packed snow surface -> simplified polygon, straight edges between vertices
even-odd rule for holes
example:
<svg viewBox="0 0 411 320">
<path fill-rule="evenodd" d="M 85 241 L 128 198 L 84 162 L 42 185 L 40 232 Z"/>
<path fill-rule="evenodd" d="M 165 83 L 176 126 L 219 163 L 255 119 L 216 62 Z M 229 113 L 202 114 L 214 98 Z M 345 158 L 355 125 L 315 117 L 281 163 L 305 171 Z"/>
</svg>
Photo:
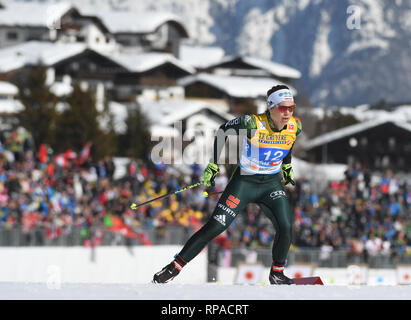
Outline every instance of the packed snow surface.
<svg viewBox="0 0 411 320">
<path fill-rule="evenodd" d="M 199 285 L 189 284 L 107 284 L 88 283 L 74 284 L 21 283 L 1 282 L 0 287 L 0 300 L 407 300 L 411 299 L 411 286 L 371 286 L 303 285 L 280 286 L 262 285 L 230 285 L 211 283 Z"/>
</svg>

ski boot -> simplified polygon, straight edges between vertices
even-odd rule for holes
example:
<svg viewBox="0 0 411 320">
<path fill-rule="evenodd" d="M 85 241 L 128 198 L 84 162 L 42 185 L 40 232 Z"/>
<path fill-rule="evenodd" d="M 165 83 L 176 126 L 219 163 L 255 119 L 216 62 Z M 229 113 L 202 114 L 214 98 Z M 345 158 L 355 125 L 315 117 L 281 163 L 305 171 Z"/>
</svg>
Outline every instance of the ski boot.
<svg viewBox="0 0 411 320">
<path fill-rule="evenodd" d="M 289 285 L 294 284 L 293 280 L 284 275 L 283 270 L 274 270 L 276 266 L 272 266 L 270 273 L 269 278 L 270 283 L 276 285 Z M 279 268 L 282 269 L 284 268 Z"/>
<path fill-rule="evenodd" d="M 162 269 L 162 270 L 156 273 L 153 278 L 152 283 L 166 283 L 174 279 L 180 272 L 183 267 L 186 263 L 180 256 L 176 256 L 174 261 L 173 261 Z"/>
</svg>

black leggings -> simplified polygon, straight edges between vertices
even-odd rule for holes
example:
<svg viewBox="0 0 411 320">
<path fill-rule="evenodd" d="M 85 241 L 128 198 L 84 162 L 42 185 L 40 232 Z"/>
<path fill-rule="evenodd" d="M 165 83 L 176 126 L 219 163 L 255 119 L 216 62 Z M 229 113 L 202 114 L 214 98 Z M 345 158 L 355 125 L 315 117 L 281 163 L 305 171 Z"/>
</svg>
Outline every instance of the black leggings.
<svg viewBox="0 0 411 320">
<path fill-rule="evenodd" d="M 187 263 L 191 260 L 214 238 L 227 229 L 238 214 L 248 203 L 255 203 L 260 206 L 264 213 L 271 221 L 276 231 L 272 249 L 273 262 L 283 263 L 286 259 L 291 244 L 292 226 L 292 218 L 290 205 L 283 186 L 281 182 L 281 174 L 267 175 L 250 175 L 244 174 L 238 166 L 232 176 L 226 188 L 222 194 L 211 217 L 206 224 L 189 239 L 179 254 Z"/>
</svg>

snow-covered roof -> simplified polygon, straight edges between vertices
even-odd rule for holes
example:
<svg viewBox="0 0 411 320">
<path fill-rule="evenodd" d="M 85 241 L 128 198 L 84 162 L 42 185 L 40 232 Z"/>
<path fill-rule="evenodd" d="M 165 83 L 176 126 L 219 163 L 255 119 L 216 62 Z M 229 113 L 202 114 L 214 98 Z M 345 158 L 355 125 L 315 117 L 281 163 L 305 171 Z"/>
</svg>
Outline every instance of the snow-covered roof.
<svg viewBox="0 0 411 320">
<path fill-rule="evenodd" d="M 184 99 L 182 100 L 178 100 L 144 101 L 140 103 L 142 112 L 144 112 L 153 124 L 164 125 L 171 125 L 177 121 L 182 120 L 204 109 L 210 110 L 227 121 L 234 118 L 234 116 L 228 113 L 222 111 L 208 102 L 199 100 Z"/>
<path fill-rule="evenodd" d="M 271 78 L 246 77 L 234 76 L 225 76 L 205 73 L 201 73 L 196 75 L 184 77 L 177 82 L 181 85 L 186 86 L 198 82 L 205 83 L 222 91 L 233 97 L 240 98 L 250 98 L 265 97 L 268 90 L 272 87 L 279 84 L 284 84 Z M 293 88 L 289 86 L 293 94 L 296 95 L 297 91 Z"/>
<path fill-rule="evenodd" d="M 66 2 L 50 3 L 28 2 L 8 2 L 5 8 L 0 11 L 0 25 L 13 26 L 47 27 L 54 25 L 63 15 L 73 8 L 71 4 Z"/>
<path fill-rule="evenodd" d="M 293 68 L 286 65 L 271 61 L 255 57 L 245 56 L 227 56 L 210 67 L 218 67 L 219 65 L 238 60 L 255 68 L 263 70 L 275 77 L 288 78 L 293 79 L 297 79 L 301 78 L 301 72 Z"/>
<path fill-rule="evenodd" d="M 330 132 L 323 134 L 308 141 L 305 145 L 305 149 L 308 150 L 324 144 L 350 136 L 358 133 L 381 125 L 385 123 L 390 122 L 397 126 L 402 128 L 411 132 L 411 124 L 404 121 L 399 120 L 395 121 L 391 119 L 376 119 L 352 125 Z"/>
<path fill-rule="evenodd" d="M 394 121 L 398 120 L 411 121 L 411 105 L 403 105 L 396 107 L 391 110 L 382 110 L 374 109 L 369 105 L 360 105 L 356 107 L 341 107 L 337 109 L 344 115 L 350 115 L 354 116 L 357 120 L 361 121 L 365 121 L 377 119 L 390 119 Z"/>
<path fill-rule="evenodd" d="M 411 122 L 411 105 L 400 105 L 389 110 L 379 109 L 374 108 L 368 104 L 362 104 L 354 107 L 340 106 L 330 106 L 326 108 L 302 108 L 301 111 L 314 115 L 319 119 L 324 119 L 325 115 L 332 117 L 333 112 L 337 111 L 346 116 L 352 116 L 359 121 L 362 122 L 373 120 L 381 120 L 404 121 Z"/>
<path fill-rule="evenodd" d="M 222 60 L 225 54 L 224 50 L 219 47 L 215 47 L 195 46 L 185 45 L 185 44 L 180 46 L 179 55 L 180 60 L 196 68 L 205 68 Z"/>
<path fill-rule="evenodd" d="M 190 74 L 195 73 L 195 69 L 179 60 L 171 54 L 167 53 L 155 53 L 151 52 L 147 53 L 139 52 L 141 53 L 123 52 L 118 52 L 114 53 L 106 54 L 106 56 L 113 61 L 119 64 L 131 72 L 142 73 L 140 72 L 145 72 L 162 65 L 168 63 L 172 64 Z M 103 52 L 100 54 L 105 54 Z"/>
<path fill-rule="evenodd" d="M 142 12 L 120 11 L 87 12 L 82 8 L 80 13 L 84 14 L 93 15 L 99 18 L 112 33 L 132 33 L 145 34 L 154 32 L 162 25 L 166 23 L 171 22 L 178 24 L 183 31 L 184 35 L 189 36 L 183 23 L 178 16 L 168 12 L 152 12 L 154 11 Z"/>
<path fill-rule="evenodd" d="M 13 96 L 18 94 L 18 87 L 11 83 L 10 82 L 0 81 L 0 95 L 9 95 Z"/>
<path fill-rule="evenodd" d="M 394 123 L 396 124 L 395 125 L 399 127 L 403 128 L 403 129 L 411 132 L 411 124 L 406 122 L 400 121 L 402 122 L 398 121 Z"/>
<path fill-rule="evenodd" d="M 0 99 L 0 113 L 16 113 L 21 111 L 24 110 L 24 106 L 23 105 L 19 100 L 13 99 Z"/>
<path fill-rule="evenodd" d="M 288 78 L 297 79 L 301 78 L 301 72 L 293 68 L 286 65 L 275 62 L 254 57 L 250 57 L 246 56 L 241 58 L 246 63 L 256 67 L 267 71 L 273 75 L 284 78 Z"/>
<path fill-rule="evenodd" d="M 171 126 L 178 121 L 186 118 L 204 109 L 210 110 L 224 119 L 229 120 L 234 118 L 233 115 L 223 112 L 214 106 L 206 102 L 197 100 L 162 100 L 160 101 L 153 100 L 140 102 L 141 111 L 146 115 L 150 123 L 150 129 L 152 137 L 176 137 L 181 133 L 174 127 Z M 124 133 L 126 129 L 127 109 L 126 105 L 113 101 L 111 101 L 109 105 L 110 111 L 114 116 L 114 124 L 116 132 Z M 105 126 L 104 120 L 102 125 Z"/>
<path fill-rule="evenodd" d="M 0 74 L 21 68 L 27 65 L 36 65 L 41 64 L 45 66 L 51 66 L 61 61 L 81 53 L 88 49 L 87 45 L 83 43 L 46 42 L 38 41 L 30 41 L 14 46 L 0 49 Z M 122 66 L 129 71 L 138 73 L 145 72 L 162 65 L 166 63 L 170 63 L 190 74 L 195 73 L 195 69 L 179 60 L 169 53 L 135 53 L 121 52 L 111 53 L 101 52 L 94 50 L 93 51 Z"/>
<path fill-rule="evenodd" d="M 5 48 L 0 50 L 0 72 L 7 72 L 18 69 L 27 65 L 37 65 L 40 63 L 45 66 L 51 66 L 61 61 L 70 57 L 81 53 L 87 49 L 86 43 L 57 43 L 37 41 L 30 41 L 28 42 L 22 43 L 15 46 Z"/>
</svg>

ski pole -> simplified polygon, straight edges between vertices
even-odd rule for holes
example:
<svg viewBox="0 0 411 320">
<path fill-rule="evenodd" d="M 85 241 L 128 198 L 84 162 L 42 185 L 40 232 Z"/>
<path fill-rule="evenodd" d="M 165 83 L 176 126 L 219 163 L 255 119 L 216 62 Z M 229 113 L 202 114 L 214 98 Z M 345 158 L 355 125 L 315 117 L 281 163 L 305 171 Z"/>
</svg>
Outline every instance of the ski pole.
<svg viewBox="0 0 411 320">
<path fill-rule="evenodd" d="M 203 182 L 197 182 L 197 183 L 187 186 L 183 188 L 158 197 L 147 201 L 137 205 L 136 203 L 132 203 L 130 206 L 131 209 L 134 210 L 141 206 L 148 204 L 157 200 L 159 200 L 175 194 L 177 194 L 187 190 L 190 189 L 200 186 Z"/>
</svg>

